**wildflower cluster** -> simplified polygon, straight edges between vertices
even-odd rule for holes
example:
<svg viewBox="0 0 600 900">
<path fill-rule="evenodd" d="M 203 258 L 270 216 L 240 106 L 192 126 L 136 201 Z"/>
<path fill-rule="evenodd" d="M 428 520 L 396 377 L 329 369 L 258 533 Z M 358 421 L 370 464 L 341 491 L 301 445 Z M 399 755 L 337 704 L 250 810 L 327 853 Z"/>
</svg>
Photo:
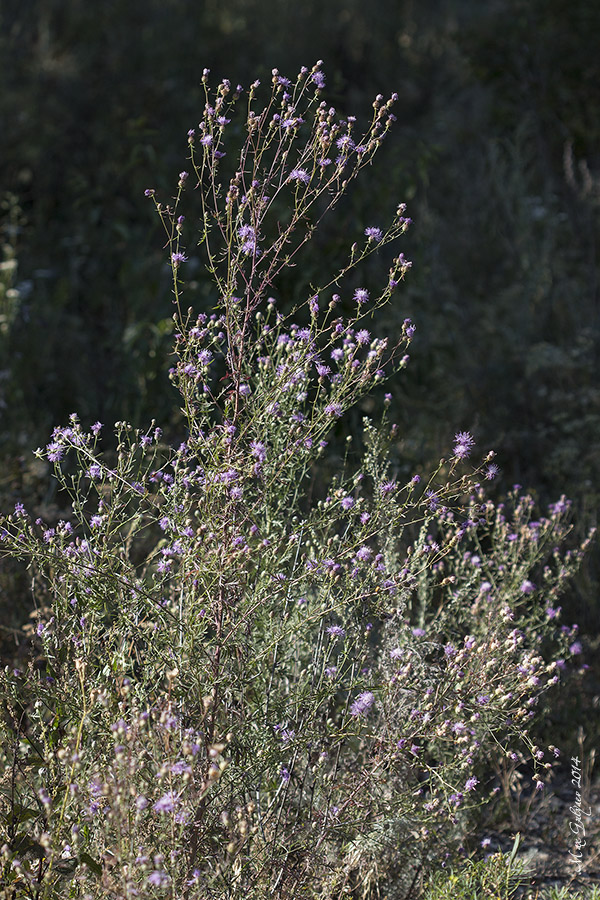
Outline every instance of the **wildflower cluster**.
<svg viewBox="0 0 600 900">
<path fill-rule="evenodd" d="M 574 634 L 556 635 L 559 594 L 580 558 L 557 550 L 567 533 L 568 505 L 562 500 L 533 527 L 529 498 L 520 497 L 512 514 L 488 500 L 481 482 L 494 476 L 493 453 L 466 469 L 476 443 L 469 432 L 457 433 L 453 450 L 429 477 L 418 474 L 402 482 L 391 469 L 389 447 L 396 435 L 384 402 L 380 425 L 365 419 L 363 461 L 343 463 L 314 498 L 309 488 L 340 417 L 405 364 L 415 325 L 407 318 L 395 342 L 374 334 L 373 311 L 388 301 L 410 264 L 398 253 L 382 292 L 348 285 L 346 277 L 365 257 L 401 237 L 409 223 L 401 204 L 389 228 L 369 224 L 337 274 L 284 316 L 276 299 L 278 274 L 291 265 L 319 222 L 375 153 L 393 120 L 390 101 L 376 98 L 372 123 L 360 137 L 353 117 L 341 118 L 319 99 L 325 82 L 319 63 L 291 83 L 274 69 L 270 99 L 257 109 L 258 84 L 246 93 L 224 81 L 207 98 L 202 120 L 188 135 L 191 175 L 181 171 L 174 206 L 163 206 L 149 189 L 169 237 L 173 281 L 176 361 L 170 373 L 187 417 L 185 441 L 169 447 L 155 423 L 145 431 L 117 422 L 115 451 L 102 449 L 102 424 L 85 429 L 75 414 L 36 455 L 52 464 L 66 512 L 54 523 L 32 518 L 20 503 L 0 524 L 0 549 L 29 563 L 36 577 L 38 605 L 30 663 L 4 672 L 1 685 L 7 708 L 1 764 L 9 789 L 3 793 L 2 877 L 16 896 L 182 897 L 340 896 L 385 862 L 388 878 L 404 877 L 407 860 L 439 853 L 438 825 L 457 838 L 463 812 L 486 799 L 485 762 L 491 746 L 529 752 L 544 767 L 526 732 L 538 698 L 560 669 L 552 650 Z M 219 298 L 213 313 L 184 310 L 182 276 L 195 251 L 182 245 L 188 219 L 179 211 L 186 187 L 195 179 L 201 206 L 201 247 Z M 243 147 L 225 175 L 237 103 L 246 99 Z M 290 205 L 287 220 L 272 220 L 282 201 Z"/>
</svg>

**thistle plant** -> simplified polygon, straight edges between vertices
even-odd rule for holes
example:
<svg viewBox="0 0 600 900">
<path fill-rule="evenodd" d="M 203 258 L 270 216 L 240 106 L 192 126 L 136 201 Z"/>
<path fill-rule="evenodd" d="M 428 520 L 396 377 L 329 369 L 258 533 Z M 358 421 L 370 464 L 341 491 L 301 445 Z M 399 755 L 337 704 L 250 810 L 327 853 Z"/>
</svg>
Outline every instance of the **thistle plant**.
<svg viewBox="0 0 600 900">
<path fill-rule="evenodd" d="M 86 428 L 75 414 L 36 455 L 50 462 L 69 513 L 55 523 L 34 519 L 20 503 L 2 521 L 2 551 L 30 565 L 37 605 L 29 664 L 3 672 L 2 879 L 8 897 L 224 898 L 376 896 L 382 886 L 402 897 L 417 872 L 461 838 L 471 810 L 490 798 L 486 775 L 491 751 L 531 756 L 542 776 L 554 749 L 533 746 L 528 730 L 541 693 L 556 680 L 571 637 L 559 629 L 556 601 L 582 553 L 559 550 L 568 531 L 568 503 L 561 501 L 532 527 L 530 499 L 515 495 L 512 510 L 493 505 L 483 486 L 497 474 L 492 452 L 470 466 L 474 440 L 462 431 L 432 474 L 399 481 L 392 470 L 389 451 L 396 435 L 385 395 L 379 423 L 364 419 L 362 458 L 347 457 L 335 475 L 318 484 L 328 442 L 346 412 L 406 365 L 415 325 L 407 318 L 396 340 L 375 336 L 377 309 L 389 302 L 411 265 L 396 249 L 382 291 L 356 281 L 363 260 L 400 240 L 410 223 L 400 203 L 388 227 L 371 222 L 351 236 L 348 257 L 335 273 L 290 310 L 277 296 L 281 275 L 300 262 L 315 229 L 374 156 L 393 123 L 393 99 L 377 97 L 365 132 L 320 99 L 326 82 L 319 63 L 290 82 L 274 69 L 270 95 L 262 104 L 258 82 L 246 92 L 224 80 L 212 93 L 205 73 L 206 105 L 199 126 L 188 133 L 189 165 L 179 176 L 175 198 L 166 204 L 148 189 L 167 234 L 172 273 L 176 362 L 170 372 L 186 424 L 183 439 L 170 446 L 155 421 L 146 430 L 117 422 L 116 447 L 103 449 L 101 422 Z M 184 272 L 203 258 L 214 281 L 210 312 L 186 307 Z M 197 221 L 186 210 L 200 204 Z"/>
</svg>

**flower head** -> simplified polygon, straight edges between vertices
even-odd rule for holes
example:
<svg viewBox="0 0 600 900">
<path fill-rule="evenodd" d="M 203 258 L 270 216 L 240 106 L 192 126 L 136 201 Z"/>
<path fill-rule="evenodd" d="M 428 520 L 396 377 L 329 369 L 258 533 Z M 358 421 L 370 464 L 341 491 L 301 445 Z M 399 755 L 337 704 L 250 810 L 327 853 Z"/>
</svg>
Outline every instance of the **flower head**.
<svg viewBox="0 0 600 900">
<path fill-rule="evenodd" d="M 455 435 L 455 445 L 453 451 L 455 458 L 460 459 L 464 459 L 468 457 L 475 442 L 472 436 L 469 432 L 460 432 Z"/>
<path fill-rule="evenodd" d="M 291 170 L 289 177 L 288 177 L 287 181 L 293 181 L 308 184 L 310 180 L 310 176 L 306 170 L 301 168 Z"/>
<path fill-rule="evenodd" d="M 178 268 L 181 264 L 187 261 L 187 258 L 184 253 L 180 252 L 174 252 L 171 256 L 171 261 L 174 268 Z"/>
<path fill-rule="evenodd" d="M 369 293 L 366 289 L 362 288 L 357 288 L 354 293 L 353 298 L 360 306 L 367 303 L 369 299 Z"/>
<path fill-rule="evenodd" d="M 355 717 L 362 717 L 367 715 L 371 708 L 374 702 L 374 696 L 372 692 L 367 691 L 358 695 L 352 704 L 350 710 L 351 715 Z"/>
<path fill-rule="evenodd" d="M 345 630 L 340 626 L 336 625 L 332 625 L 326 629 L 327 633 L 332 637 L 345 637 Z"/>
</svg>

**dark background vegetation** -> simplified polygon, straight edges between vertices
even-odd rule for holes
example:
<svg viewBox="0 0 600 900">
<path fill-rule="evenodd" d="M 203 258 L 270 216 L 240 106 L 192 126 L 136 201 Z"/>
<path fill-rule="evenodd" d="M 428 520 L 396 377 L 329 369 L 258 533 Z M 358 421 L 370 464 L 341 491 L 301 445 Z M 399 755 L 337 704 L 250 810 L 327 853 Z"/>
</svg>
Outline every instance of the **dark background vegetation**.
<svg viewBox="0 0 600 900">
<path fill-rule="evenodd" d="M 145 187 L 168 198 L 185 163 L 187 130 L 197 124 L 203 105 L 201 69 L 246 85 L 257 76 L 268 83 L 273 65 L 293 78 L 301 65 L 324 59 L 328 98 L 337 108 L 368 118 L 374 94 L 398 91 L 397 122 L 386 148 L 311 249 L 284 303 L 334 267 L 351 234 L 360 234 L 365 225 L 383 225 L 402 199 L 415 223 L 401 248 L 415 264 L 377 333 L 396 333 L 408 314 L 419 326 L 409 368 L 393 386 L 393 417 L 401 425 L 397 464 L 410 472 L 427 467 L 449 449 L 455 430 L 471 429 L 481 449 L 496 448 L 502 472 L 499 495 L 517 481 L 532 490 L 543 506 L 564 492 L 573 499 L 575 535 L 581 537 L 595 520 L 599 493 L 600 439 L 598 214 L 600 205 L 600 4 L 595 0 L 432 0 L 204 0 L 4 0 L 0 8 L 0 187 L 3 260 L 0 281 L 0 500 L 5 512 L 18 500 L 44 512 L 56 501 L 49 474 L 30 454 L 74 410 L 87 422 L 126 419 L 143 426 L 152 418 L 177 433 L 176 398 L 165 374 L 169 364 L 171 300 L 163 238 Z M 597 552 L 593 551 L 564 605 L 566 622 L 579 621 L 590 660 L 600 632 Z M 24 574 L 4 562 L 0 574 L 0 611 L 5 628 L 21 625 L 31 596 Z M 578 720 L 588 726 L 597 689 L 593 677 L 570 696 L 565 730 Z M 187 298 L 210 307 L 216 302 L 199 268 Z M 371 260 L 361 280 L 374 288 L 385 275 L 387 259 Z M 366 406 L 348 425 L 355 429 Z"/>
</svg>

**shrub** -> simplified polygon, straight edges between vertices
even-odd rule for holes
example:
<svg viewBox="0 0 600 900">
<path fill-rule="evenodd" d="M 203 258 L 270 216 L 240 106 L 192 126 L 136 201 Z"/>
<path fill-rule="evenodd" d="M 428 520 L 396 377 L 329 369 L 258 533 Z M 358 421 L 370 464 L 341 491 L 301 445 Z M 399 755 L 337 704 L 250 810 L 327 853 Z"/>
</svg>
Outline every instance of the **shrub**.
<svg viewBox="0 0 600 900">
<path fill-rule="evenodd" d="M 326 485 L 320 483 L 319 470 L 327 440 L 353 404 L 405 365 L 414 326 L 407 318 L 396 340 L 371 336 L 373 312 L 389 302 L 410 265 L 401 252 L 391 259 L 389 279 L 379 294 L 353 280 L 360 262 L 398 240 L 410 223 L 401 204 L 388 227 L 357 227 L 346 263 L 287 316 L 278 313 L 277 280 L 296 263 L 323 216 L 334 208 L 376 152 L 393 122 L 392 101 L 376 97 L 372 122 L 360 136 L 353 117 L 342 118 L 321 99 L 324 77 L 319 63 L 291 83 L 274 69 L 270 98 L 260 107 L 257 82 L 245 93 L 224 80 L 212 94 L 205 71 L 206 104 L 200 125 L 188 134 L 190 173 L 181 172 L 174 201 L 164 204 L 149 190 L 166 231 L 173 276 L 176 363 L 171 372 L 188 428 L 180 446 L 167 446 L 155 422 L 145 431 L 117 422 L 115 449 L 101 449 L 101 422 L 86 429 L 75 414 L 36 455 L 53 464 L 61 495 L 70 502 L 70 515 L 51 523 L 31 519 L 21 503 L 2 522 L 2 551 L 30 565 L 39 607 L 28 666 L 5 670 L 1 687 L 6 705 L 2 752 L 3 882 L 12 897 L 305 897 L 373 896 L 381 886 L 402 897 L 419 867 L 436 859 L 461 837 L 472 811 L 490 796 L 484 780 L 489 753 L 527 754 L 542 773 L 551 765 L 528 731 L 540 695 L 559 678 L 559 653 L 577 653 L 570 629 L 560 631 L 555 601 L 582 554 L 558 550 L 568 531 L 568 503 L 562 500 L 533 522 L 531 499 L 516 490 L 505 508 L 488 499 L 483 485 L 497 474 L 492 452 L 468 469 L 474 438 L 461 431 L 433 474 L 399 482 L 391 469 L 388 449 L 395 436 L 384 395 L 380 424 L 365 420 L 362 455 L 347 457 Z M 191 247 L 197 240 L 216 285 L 213 314 L 185 309 L 182 272 L 199 264 Z M 196 227 L 183 212 L 192 182 L 200 210 Z"/>
</svg>

